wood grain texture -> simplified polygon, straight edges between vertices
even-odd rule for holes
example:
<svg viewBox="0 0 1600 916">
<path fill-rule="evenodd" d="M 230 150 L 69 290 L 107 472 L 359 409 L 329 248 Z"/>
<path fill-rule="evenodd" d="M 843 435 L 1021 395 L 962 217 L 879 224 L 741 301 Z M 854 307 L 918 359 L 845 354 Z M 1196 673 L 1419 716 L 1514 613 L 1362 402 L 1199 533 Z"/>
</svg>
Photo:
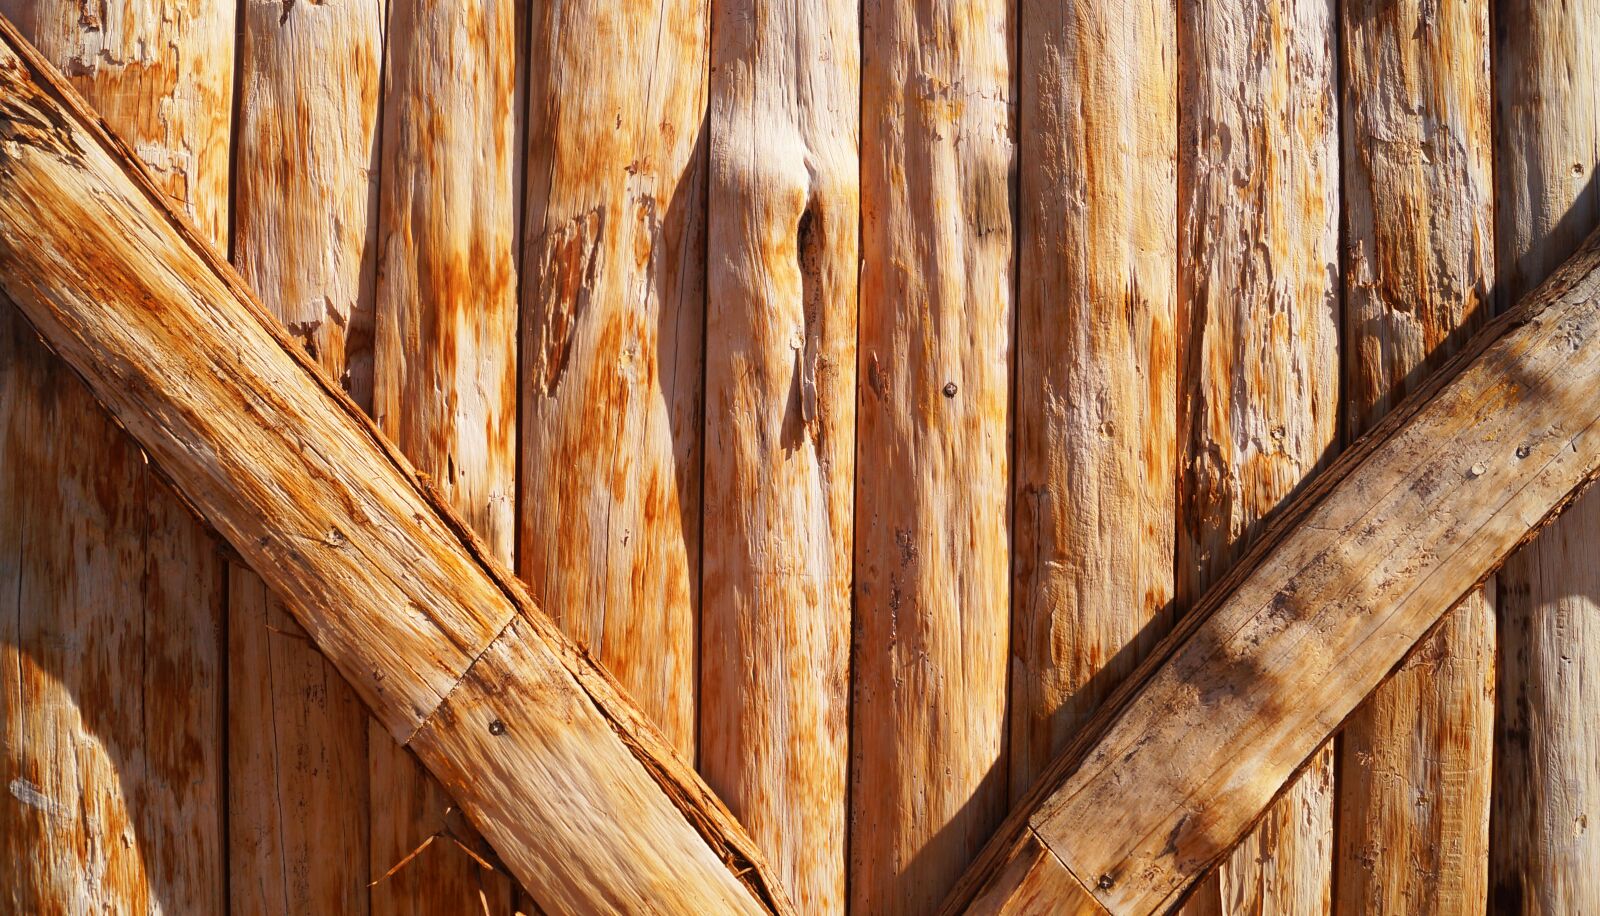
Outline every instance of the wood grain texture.
<svg viewBox="0 0 1600 916">
<path fill-rule="evenodd" d="M 278 0 L 251 0 L 242 6 L 239 54 L 239 121 L 236 135 L 233 261 L 265 304 L 322 370 L 364 408 L 372 402 L 375 227 L 380 79 L 385 7 L 383 0 L 332 4 L 301 3 L 286 7 Z M 229 883 L 232 911 L 239 914 L 366 913 L 369 909 L 372 857 L 366 712 L 355 693 L 278 600 L 249 569 L 234 563 L 229 573 Z"/>
<path fill-rule="evenodd" d="M 1311 483 L 1105 707 L 1098 721 L 1055 762 L 951 901 L 960 908 L 999 874 L 1017 838 L 1030 829 L 1113 913 L 1148 913 L 1168 907 L 1212 864 L 1225 854 L 1319 756 L 1318 748 L 1457 603 L 1600 475 L 1600 405 L 1591 397 L 1600 363 L 1600 240 L 1599 234 L 1516 309 L 1494 321 L 1431 381 Z"/>
<path fill-rule="evenodd" d="M 1090 892 L 1031 831 L 1026 831 L 1018 838 L 982 895 L 973 901 L 965 912 L 971 916 L 1103 916 L 1107 913 Z"/>
<path fill-rule="evenodd" d="M 0 310 L 0 513 L 6 532 L 0 539 L 0 734 L 0 910 L 19 912 L 215 912 L 225 907 L 222 745 L 222 565 L 214 543 L 151 472 L 138 449 L 116 430 L 68 368 L 49 356 L 8 302 Z M 99 108 L 111 125 L 154 173 L 167 200 L 189 211 L 211 241 L 225 242 L 234 8 L 201 2 L 117 4 L 92 8 L 73 2 L 5 0 L 0 6 Z"/>
<path fill-rule="evenodd" d="M 1339 408 L 1339 164 L 1334 4 L 1328 0 L 1202 0 L 1180 14 L 1179 322 L 1185 331 L 1178 438 L 1184 450 L 1179 493 L 1177 578 L 1180 605 L 1189 605 L 1233 563 L 1270 513 L 1328 458 L 1336 443 Z M 1333 851 L 1332 756 L 1330 748 L 1190 901 L 1190 912 L 1233 914 L 1266 908 L 1306 915 L 1330 908 Z"/>
<path fill-rule="evenodd" d="M 1020 4 L 1019 288 L 1018 292 L 1013 626 L 1009 795 L 1015 801 L 1171 624 L 1176 448 L 1176 23 L 1171 3 L 1030 2 Z"/>
<path fill-rule="evenodd" d="M 1594 713 L 1600 702 L 1600 576 L 1593 556 L 1600 543 L 1600 499 L 1583 499 L 1536 542 L 1508 563 L 1499 581 L 1500 647 L 1490 877 L 1494 912 L 1537 914 L 1586 912 L 1600 910 L 1600 834 L 1588 825 L 1600 822 L 1600 724 Z M 1497 271 L 1505 301 L 1520 295 L 1575 248 L 1600 220 L 1600 194 L 1594 177 L 1600 166 L 1600 62 L 1592 40 L 1600 31 L 1600 4 L 1589 0 L 1556 4 L 1503 1 L 1495 3 L 1496 189 Z"/>
<path fill-rule="evenodd" d="M 936 906 L 1003 816 L 1007 801 L 1005 747 L 1009 621 L 1010 385 L 1013 322 L 1014 8 L 1007 0 L 957 4 L 941 0 L 883 0 L 863 6 L 862 257 L 860 315 L 858 466 L 871 474 L 856 487 L 855 620 L 851 815 L 851 907 L 861 913 L 916 914 Z"/>
<path fill-rule="evenodd" d="M 566 4 L 532 3 L 526 179 L 528 196 L 523 257 L 521 500 L 519 507 L 519 571 L 546 607 L 572 610 L 560 623 L 621 681 L 687 760 L 695 754 L 705 273 L 706 128 L 709 28 L 706 0 L 676 0 L 663 4 Z"/>
<path fill-rule="evenodd" d="M 857 295 L 859 272 L 859 7 L 848 0 L 797 0 L 769 5 L 748 0 L 719 0 L 712 5 L 709 140 L 706 393 L 699 764 L 707 779 L 776 861 L 804 913 L 844 911 L 853 489 L 855 468 Z"/>
<path fill-rule="evenodd" d="M 1342 5 L 1346 236 L 1344 351 L 1347 429 L 1361 434 L 1460 347 L 1487 316 L 1494 269 L 1488 3 L 1360 2 Z M 1350 719 L 1339 750 L 1339 857 L 1335 903 L 1339 913 L 1484 913 L 1486 901 L 1494 695 L 1494 622 L 1490 590 L 1473 594 Z"/>
<path fill-rule="evenodd" d="M 373 414 L 378 426 L 434 485 L 501 563 L 512 565 L 515 532 L 517 252 L 520 144 L 518 0 L 485 0 L 448 4 L 411 0 L 388 0 L 378 201 Z M 383 876 L 431 837 L 441 838 L 372 889 L 373 912 L 479 916 L 512 912 L 514 888 L 505 877 L 482 866 L 492 853 L 456 810 L 455 803 L 412 754 L 383 737 L 375 724 L 369 745 L 372 878 Z"/>
<path fill-rule="evenodd" d="M 350 400 L 322 374 L 183 217 L 164 207 L 151 179 L 6 23 L 0 25 L 0 286 L 133 437 L 178 481 L 182 493 L 279 595 L 397 740 L 410 744 L 457 798 L 539 901 L 556 909 L 610 912 L 644 898 L 666 912 L 791 912 L 754 845 L 607 676 L 537 609 L 528 594 Z"/>
</svg>

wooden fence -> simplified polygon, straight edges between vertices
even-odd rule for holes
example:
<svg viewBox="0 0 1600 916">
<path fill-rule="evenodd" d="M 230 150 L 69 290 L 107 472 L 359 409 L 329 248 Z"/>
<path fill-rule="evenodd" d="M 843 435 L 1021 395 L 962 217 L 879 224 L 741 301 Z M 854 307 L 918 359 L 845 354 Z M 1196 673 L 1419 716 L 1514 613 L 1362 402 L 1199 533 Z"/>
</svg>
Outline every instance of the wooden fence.
<svg viewBox="0 0 1600 916">
<path fill-rule="evenodd" d="M 1569 255 L 1599 219 L 1600 4 L 1406 0 L 879 0 L 788 3 L 349 0 L 0 0 L 0 9 L 84 95 L 301 344 L 620 684 L 729 805 L 803 913 L 931 913 L 1006 817 L 1135 665 L 1240 558 L 1274 511 L 1468 339 Z M 380 726 L 271 591 L 191 517 L 141 453 L 9 305 L 0 320 L 0 907 L 20 912 L 495 913 L 536 910 L 434 778 Z M 1600 502 L 1583 499 L 1434 630 L 1182 905 L 1194 913 L 1585 912 L 1598 909 L 1600 641 Z"/>
</svg>

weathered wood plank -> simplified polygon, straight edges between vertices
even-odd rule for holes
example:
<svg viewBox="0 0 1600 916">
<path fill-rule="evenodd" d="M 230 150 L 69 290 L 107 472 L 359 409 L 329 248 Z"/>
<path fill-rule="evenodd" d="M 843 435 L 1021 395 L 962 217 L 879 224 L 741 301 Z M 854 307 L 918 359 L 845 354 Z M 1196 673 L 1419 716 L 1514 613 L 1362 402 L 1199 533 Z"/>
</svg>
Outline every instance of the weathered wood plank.
<svg viewBox="0 0 1600 916">
<path fill-rule="evenodd" d="M 1600 660 L 1600 563 L 1600 499 L 1584 498 L 1528 548 L 1508 562 L 1499 580 L 1500 654 L 1492 815 L 1490 881 L 1494 912 L 1514 914 L 1578 913 L 1600 911 L 1600 833 L 1588 825 L 1600 822 Z M 1496 0 L 1494 74 L 1496 105 L 1496 265 L 1504 302 L 1521 295 L 1573 250 L 1600 220 L 1600 60 L 1594 41 L 1600 34 L 1600 3 L 1588 0 L 1558 4 Z"/>
<path fill-rule="evenodd" d="M 364 408 L 372 398 L 377 129 L 385 5 L 382 0 L 285 6 L 278 0 L 251 0 L 241 7 L 239 118 L 236 137 L 233 261 L 266 305 L 318 365 Z M 367 913 L 371 859 L 367 714 L 355 693 L 254 573 L 235 563 L 229 571 L 229 868 L 232 911 L 239 914 Z"/>
<path fill-rule="evenodd" d="M 515 521 L 517 230 L 519 181 L 518 0 L 441 4 L 419 0 L 388 0 L 379 160 L 373 416 L 378 426 L 433 484 L 500 562 L 512 565 Z M 373 913 L 483 916 L 512 913 L 514 888 L 505 876 L 482 866 L 493 854 L 455 811 L 455 803 L 409 751 L 384 738 L 374 725 L 370 745 L 371 871 L 377 882 L 372 889 Z M 406 859 L 435 835 L 444 838 Z"/>
<path fill-rule="evenodd" d="M 1007 802 L 1005 746 L 1009 620 L 1010 385 L 1013 321 L 1014 5 L 1008 1 L 885 0 L 864 6 L 862 76 L 862 255 L 858 378 L 862 381 L 856 462 L 869 474 L 856 489 L 855 615 L 851 820 L 851 908 L 864 914 L 921 913 L 936 906 L 1003 816 Z"/>
<path fill-rule="evenodd" d="M 1014 848 L 1009 851 L 996 877 L 966 911 L 973 916 L 1102 916 L 1107 912 L 1093 896 L 1030 830 L 1017 838 Z"/>
<path fill-rule="evenodd" d="M 1598 234 L 1518 308 L 1494 321 L 1415 396 L 1396 409 L 1307 488 L 1108 704 L 1096 723 L 1057 760 L 950 901 L 957 910 L 995 882 L 1019 836 L 1030 829 L 1111 913 L 1150 913 L 1170 906 L 1209 866 L 1223 857 L 1290 784 L 1347 717 L 1463 597 L 1600 475 L 1600 404 L 1591 395 L 1600 378 L 1600 239 Z"/>
<path fill-rule="evenodd" d="M 530 24 L 527 201 L 523 263 L 521 490 L 519 509 L 519 570 L 544 606 L 569 610 L 559 623 L 617 676 L 687 760 L 695 754 L 705 273 L 706 126 L 709 26 L 706 0 L 676 0 L 663 4 L 534 4 Z"/>
<path fill-rule="evenodd" d="M 57 352 L 88 382 L 99 400 L 177 481 L 184 495 L 283 599 L 394 737 L 417 750 L 538 899 L 558 909 L 609 913 L 648 899 L 664 912 L 791 912 L 750 839 L 609 679 L 535 607 L 527 593 L 349 399 L 321 374 L 186 220 L 164 207 L 150 178 L 8 25 L 0 25 L 0 285 Z"/>
<path fill-rule="evenodd" d="M 149 471 L 140 452 L 115 429 L 68 368 L 49 356 L 8 302 L 0 308 L 0 459 L 0 595 L 0 696 L 0 876 L 0 909 L 12 912 L 216 912 L 225 909 L 222 746 L 222 564 L 214 542 Z M 234 11 L 231 3 L 113 4 L 90 9 L 77 2 L 3 0 L 0 5 L 101 110 L 109 123 L 152 169 L 168 199 L 191 214 L 213 242 L 226 242 Z"/>
<path fill-rule="evenodd" d="M 706 393 L 699 763 L 704 774 L 779 864 L 803 912 L 839 913 L 844 911 L 852 538 L 856 413 L 856 325 L 859 270 L 859 5 L 851 0 L 796 0 L 767 6 L 750 0 L 717 0 L 712 4 L 709 142 Z"/>
<path fill-rule="evenodd" d="M 1179 488 L 1177 577 L 1180 606 L 1188 606 L 1235 561 L 1279 503 L 1323 465 L 1336 445 L 1339 408 L 1339 165 L 1334 4 L 1329 0 L 1204 0 L 1185 8 L 1179 19 L 1179 102 L 1183 127 L 1179 145 L 1179 323 L 1184 329 L 1179 440 L 1184 450 Z M 1262 823 L 1194 894 L 1187 912 L 1231 914 L 1275 909 L 1310 916 L 1330 909 L 1333 858 L 1332 753 L 1328 748 Z"/>
<path fill-rule="evenodd" d="M 1354 436 L 1364 432 L 1462 345 L 1487 316 L 1493 276 L 1493 232 L 1488 3 L 1356 2 L 1342 5 L 1346 236 L 1345 313 L 1346 425 Z M 1493 583 L 1468 598 L 1348 722 L 1340 746 L 1338 791 L 1339 843 L 1335 905 L 1340 913 L 1483 913 L 1487 897 L 1488 824 L 1494 699 Z"/>
<path fill-rule="evenodd" d="M 1175 12 L 1171 3 L 1028 2 L 1020 6 L 1019 233 L 1013 625 L 1009 795 L 1015 801 L 1171 625 L 1176 459 L 1176 83 Z"/>
</svg>

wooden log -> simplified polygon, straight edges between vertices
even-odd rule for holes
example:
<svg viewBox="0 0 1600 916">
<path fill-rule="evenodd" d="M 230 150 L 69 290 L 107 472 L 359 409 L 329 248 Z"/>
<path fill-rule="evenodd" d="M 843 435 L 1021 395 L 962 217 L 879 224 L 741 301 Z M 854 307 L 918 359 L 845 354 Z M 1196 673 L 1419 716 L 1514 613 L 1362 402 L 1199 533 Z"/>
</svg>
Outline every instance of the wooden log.
<svg viewBox="0 0 1600 916">
<path fill-rule="evenodd" d="M 845 905 L 852 503 L 855 480 L 857 289 L 859 274 L 859 7 L 849 0 L 799 0 L 767 6 L 748 0 L 717 0 L 712 5 L 709 155 L 706 390 L 699 763 L 708 780 L 779 865 L 802 911 L 841 914 Z"/>
<path fill-rule="evenodd" d="M 1600 833 L 1587 826 L 1600 818 L 1600 660 L 1600 569 L 1593 559 L 1600 544 L 1600 500 L 1588 496 L 1507 564 L 1499 580 L 1500 655 L 1492 810 L 1490 885 L 1494 913 L 1550 914 L 1600 911 Z M 1502 0 L 1495 5 L 1496 41 L 1493 57 L 1497 119 L 1496 184 L 1496 265 L 1503 296 L 1518 297 L 1573 250 L 1600 220 L 1600 193 L 1594 176 L 1600 168 L 1600 63 L 1593 42 L 1600 33 L 1600 2 L 1552 4 Z"/>
<path fill-rule="evenodd" d="M 559 622 L 612 672 L 687 760 L 695 756 L 705 272 L 706 118 L 709 41 L 706 0 L 676 0 L 665 4 L 536 4 L 531 26 L 522 341 L 521 501 L 518 508 L 519 570 L 544 606 L 569 611 Z"/>
<path fill-rule="evenodd" d="M 1009 795 L 1015 801 L 1171 625 L 1176 457 L 1176 89 L 1175 12 L 1170 3 L 1032 2 L 1021 3 L 1019 235 L 1013 624 Z"/>
<path fill-rule="evenodd" d="M 377 227 L 373 417 L 380 428 L 427 478 L 501 563 L 512 566 L 515 520 L 517 237 L 520 153 L 518 0 L 441 4 L 415 0 L 389 0 L 385 47 Z M 503 874 L 485 868 L 494 854 L 457 812 L 455 802 L 409 751 L 386 739 L 375 721 L 368 744 L 370 764 L 372 908 L 374 912 L 477 916 L 513 913 L 514 886 Z"/>
<path fill-rule="evenodd" d="M 0 304 L 0 545 L 0 783 L 0 912 L 221 912 L 226 908 L 223 797 L 223 565 L 215 543 L 150 471 L 141 453 L 112 425 L 69 368 L 52 358 L 9 303 Z M 203 3 L 85 5 L 61 0 L 0 0 L 0 6 L 104 113 L 109 124 L 155 173 L 162 194 L 193 217 L 211 242 L 226 243 L 234 5 Z"/>
<path fill-rule="evenodd" d="M 1013 252 L 1014 92 L 1011 58 L 1015 13 L 1008 0 L 975 3 L 917 0 L 867 4 L 863 16 L 862 252 L 858 379 L 862 380 L 856 461 L 872 476 L 856 488 L 855 614 L 851 821 L 851 908 L 864 914 L 922 913 L 936 906 L 1003 816 L 1007 799 L 1005 747 L 1009 621 L 1009 475 Z"/>
<path fill-rule="evenodd" d="M 316 363 L 365 409 L 372 401 L 377 133 L 385 5 L 379 0 L 333 4 L 300 3 L 287 8 L 278 0 L 252 0 L 241 7 L 239 62 L 239 119 L 235 141 L 235 202 L 232 260 L 265 304 Z M 232 562 L 229 571 L 229 799 L 228 806 L 230 907 L 244 914 L 368 913 L 370 882 L 394 863 L 390 858 L 374 876 L 366 711 L 353 689 L 318 650 L 284 605 L 246 566 Z"/>
<path fill-rule="evenodd" d="M 564 911 L 620 912 L 646 899 L 663 912 L 793 912 L 748 837 L 607 676 L 541 613 L 521 586 L 349 399 L 322 374 L 184 219 L 163 206 L 151 178 L 6 22 L 0 24 L 0 285 L 51 345 L 90 385 L 99 400 L 181 485 L 181 492 L 285 601 L 395 739 L 417 751 L 542 904 Z"/>
<path fill-rule="evenodd" d="M 1600 404 L 1591 395 L 1600 378 L 1600 239 L 1600 233 L 1513 311 L 1494 320 L 1414 396 L 1398 407 L 1301 493 L 1102 711 L 1095 724 L 1056 761 L 952 896 L 948 909 L 957 912 L 1004 878 L 1005 866 L 1030 832 L 1112 914 L 1150 913 L 1169 907 L 1262 816 L 1349 715 L 1462 598 L 1600 476 Z"/>
<path fill-rule="evenodd" d="M 1463 344 L 1489 313 L 1493 252 L 1488 3 L 1357 2 L 1342 5 L 1346 231 L 1345 316 L 1346 424 L 1352 435 L 1363 433 Z M 1348 721 L 1340 744 L 1338 792 L 1339 842 L 1335 904 L 1340 913 L 1483 913 L 1486 903 L 1495 643 L 1491 584 L 1468 597 Z"/>
<path fill-rule="evenodd" d="M 1185 329 L 1179 436 L 1183 450 L 1178 499 L 1177 576 L 1180 608 L 1187 606 L 1236 561 L 1274 508 L 1323 465 L 1336 447 L 1339 397 L 1339 171 L 1334 4 L 1328 0 L 1202 0 L 1179 14 L 1179 102 L 1183 127 L 1179 145 L 1179 324 Z M 1330 909 L 1333 858 L 1332 749 L 1325 750 L 1274 810 L 1192 898 L 1187 911 L 1195 916 L 1277 910 L 1310 916 Z"/>
</svg>

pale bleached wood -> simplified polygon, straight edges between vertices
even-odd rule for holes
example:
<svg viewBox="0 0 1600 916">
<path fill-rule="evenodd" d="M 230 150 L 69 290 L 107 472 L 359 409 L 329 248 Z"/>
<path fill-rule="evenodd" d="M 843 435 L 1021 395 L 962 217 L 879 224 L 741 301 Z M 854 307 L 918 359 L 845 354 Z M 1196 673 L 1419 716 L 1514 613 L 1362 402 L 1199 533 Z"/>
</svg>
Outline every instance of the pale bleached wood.
<svg viewBox="0 0 1600 916">
<path fill-rule="evenodd" d="M 1492 812 L 1490 881 L 1492 906 L 1496 913 L 1550 914 L 1600 911 L 1600 833 L 1592 825 L 1600 824 L 1600 672 L 1600 563 L 1600 501 L 1591 496 L 1580 501 L 1535 543 L 1508 562 L 1499 580 L 1500 656 Z M 1496 41 L 1493 58 L 1496 105 L 1496 267 L 1505 301 L 1520 295 L 1575 248 L 1600 219 L 1600 196 L 1595 177 L 1600 165 L 1600 60 L 1594 40 L 1600 33 L 1600 3 L 1588 0 L 1558 4 L 1501 0 L 1495 3 Z"/>
<path fill-rule="evenodd" d="M 695 750 L 705 261 L 705 124 L 709 33 L 706 0 L 676 0 L 663 4 L 568 4 L 538 0 L 530 15 L 528 194 L 523 262 L 521 492 L 519 507 L 519 571 L 545 606 L 572 609 L 560 624 L 612 671 L 687 759 Z"/>
<path fill-rule="evenodd" d="M 934 908 L 1004 815 L 1007 803 L 1005 745 L 1009 619 L 1010 387 L 1013 314 L 1014 6 L 1007 1 L 886 0 L 865 5 L 862 23 L 862 256 L 858 377 L 860 381 L 856 505 L 850 865 L 851 908 L 860 913 L 911 914 Z"/>
<path fill-rule="evenodd" d="M 1339 164 L 1334 3 L 1330 0 L 1200 0 L 1180 12 L 1179 308 L 1184 340 L 1179 438 L 1183 452 L 1179 492 L 1177 577 L 1180 605 L 1189 605 L 1234 562 L 1270 513 L 1330 456 L 1336 444 L 1339 409 Z M 1331 906 L 1333 846 L 1332 752 L 1330 747 L 1191 899 L 1190 914 L 1229 914 L 1273 910 L 1312 916 Z"/>
<path fill-rule="evenodd" d="M 1345 307 L 1346 425 L 1354 435 L 1364 431 L 1460 347 L 1486 316 L 1493 277 L 1493 232 L 1488 3 L 1358 2 L 1341 6 L 1346 242 Z M 1485 911 L 1494 697 L 1494 618 L 1484 590 L 1470 596 L 1381 688 L 1350 718 L 1339 750 L 1337 910 L 1342 913 L 1480 914 Z"/>
<path fill-rule="evenodd" d="M 318 365 L 363 407 L 371 405 L 377 130 L 385 4 L 381 0 L 284 6 L 280 0 L 250 0 L 241 7 L 239 118 L 236 137 L 233 261 L 261 298 Z M 367 715 L 355 693 L 254 573 L 235 563 L 229 571 L 229 860 L 231 909 L 238 914 L 363 913 L 369 910 L 370 846 Z"/>
<path fill-rule="evenodd" d="M 481 0 L 444 4 L 421 0 L 388 0 L 376 238 L 379 249 L 375 288 L 374 419 L 413 464 L 428 477 L 499 561 L 510 567 L 513 558 L 516 418 L 516 232 L 519 152 L 517 70 L 519 20 L 516 0 Z M 482 916 L 512 912 L 514 889 L 503 875 L 486 869 L 466 851 L 493 857 L 475 831 L 455 814 L 455 803 L 411 753 L 382 737 L 375 723 L 370 743 L 371 867 L 374 880 L 407 863 L 372 887 L 373 913 Z M 442 838 L 408 859 L 431 835 Z"/>
<path fill-rule="evenodd" d="M 1421 391 L 1396 409 L 1307 488 L 1107 705 L 1098 721 L 1051 766 L 950 902 L 958 909 L 995 878 L 1018 837 L 1030 829 L 1113 914 L 1164 910 L 1266 812 L 1341 724 L 1457 603 L 1600 475 L 1600 404 L 1591 395 L 1600 378 L 1600 235 L 1596 235 L 1540 289 L 1488 326 Z"/>
<path fill-rule="evenodd" d="M 748 836 L 610 680 L 534 606 L 527 593 L 349 399 L 325 378 L 185 219 L 165 207 L 150 178 L 4 20 L 0 24 L 0 285 L 59 355 L 89 383 L 97 398 L 176 481 L 186 499 L 277 592 L 396 739 L 411 744 L 452 791 L 540 902 L 562 911 L 612 912 L 646 899 L 663 912 L 791 912 Z"/>
<path fill-rule="evenodd" d="M 718 0 L 712 4 L 709 144 L 706 391 L 699 766 L 780 867 L 803 913 L 841 913 L 845 905 L 852 501 L 855 460 L 857 283 L 859 274 L 859 6 L 849 0 L 796 0 L 770 5 L 744 0 Z"/>
<path fill-rule="evenodd" d="M 1176 68 L 1174 7 L 1164 0 L 1119 5 L 1090 0 L 1052 1 L 1020 4 L 1021 79 L 1014 585 L 1009 789 L 1015 801 L 1171 625 L 1176 451 Z"/>
<path fill-rule="evenodd" d="M 225 907 L 222 771 L 222 567 L 216 546 L 144 464 L 143 457 L 110 423 L 68 368 L 49 357 L 8 303 L 0 307 L 0 520 L 0 594 L 6 595 L 0 642 L 0 785 L 0 910 L 15 912 L 215 912 Z M 225 243 L 234 6 L 196 2 L 94 5 L 52 0 L 5 0 L 0 5 L 100 109 L 110 124 L 156 174 L 163 193 L 197 220 L 210 240 Z"/>
</svg>

